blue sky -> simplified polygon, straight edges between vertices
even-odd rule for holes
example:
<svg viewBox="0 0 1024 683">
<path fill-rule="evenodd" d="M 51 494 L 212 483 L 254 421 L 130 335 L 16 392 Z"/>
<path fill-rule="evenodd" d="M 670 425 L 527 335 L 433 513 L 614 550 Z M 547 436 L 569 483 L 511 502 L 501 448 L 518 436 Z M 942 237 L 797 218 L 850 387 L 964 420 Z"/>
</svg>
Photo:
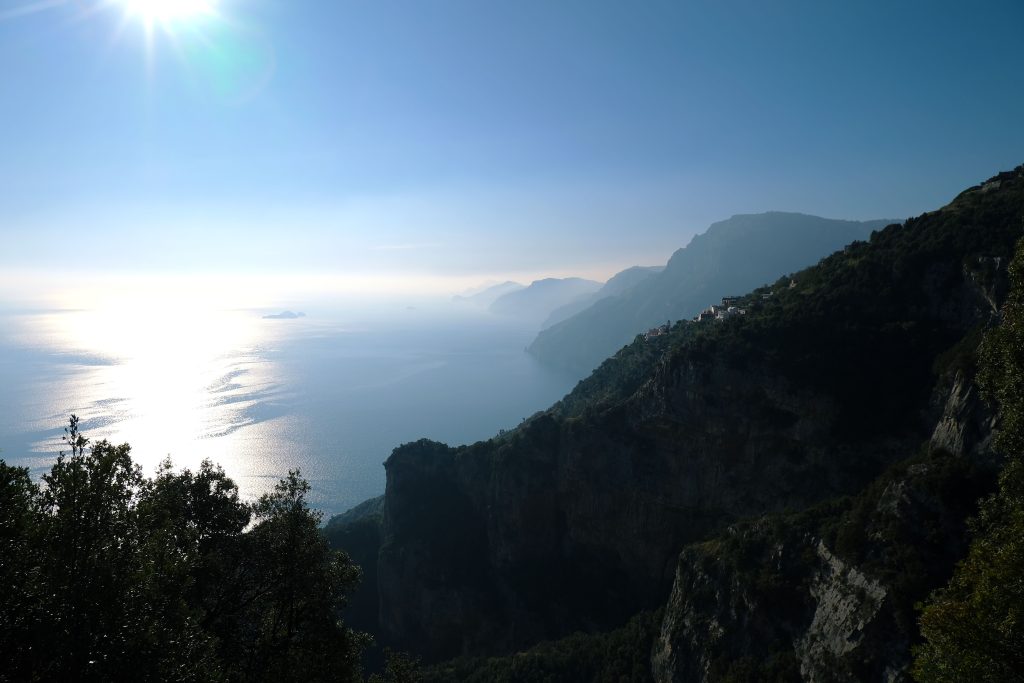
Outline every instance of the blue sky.
<svg viewBox="0 0 1024 683">
<path fill-rule="evenodd" d="M 635 263 L 659 263 L 709 223 L 743 211 L 792 210 L 844 218 L 904 217 L 939 206 L 964 187 L 1024 161 L 1024 50 L 1020 50 L 1024 3 L 1015 0 L 968 3 L 910 0 L 844 2 L 517 0 L 219 0 L 212 15 L 151 28 L 114 0 L 0 0 L 0 271 L 15 272 L 302 273 L 488 277 L 516 274 L 606 274 Z"/>
</svg>

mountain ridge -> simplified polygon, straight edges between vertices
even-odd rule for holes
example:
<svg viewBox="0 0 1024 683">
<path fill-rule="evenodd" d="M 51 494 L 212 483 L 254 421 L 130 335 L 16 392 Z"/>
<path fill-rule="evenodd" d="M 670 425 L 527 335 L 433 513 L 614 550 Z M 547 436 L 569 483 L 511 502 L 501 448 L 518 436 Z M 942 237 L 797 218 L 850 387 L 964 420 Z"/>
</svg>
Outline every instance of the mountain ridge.
<svg viewBox="0 0 1024 683">
<path fill-rule="evenodd" d="M 793 570 L 821 581 L 793 584 L 803 611 L 768 639 L 787 652 L 799 641 L 807 654 L 779 664 L 809 680 L 822 680 L 807 662 L 833 656 L 838 680 L 858 680 L 858 672 L 885 670 L 903 681 L 915 630 L 906 599 L 938 585 L 957 553 L 918 548 L 936 566 L 932 573 L 875 562 L 869 553 L 890 553 L 930 533 L 949 534 L 962 527 L 965 507 L 941 492 L 961 484 L 961 466 L 990 472 L 997 458 L 990 449 L 992 418 L 973 384 L 974 353 L 982 330 L 994 320 L 1006 291 L 1006 262 L 1022 232 L 1024 167 L 998 176 L 996 189 L 970 188 L 942 209 L 884 228 L 809 267 L 739 297 L 748 314 L 728 320 L 676 324 L 667 335 L 626 345 L 558 403 L 503 436 L 457 449 L 425 440 L 401 446 L 389 457 L 379 553 L 379 624 L 384 638 L 435 661 L 458 655 L 503 654 L 579 630 L 594 632 L 615 629 L 636 612 L 667 604 L 653 670 L 658 680 L 715 680 L 755 669 L 759 651 L 742 637 L 768 593 L 742 565 L 738 573 L 699 548 L 752 519 L 835 504 L 850 495 L 864 501 L 861 521 L 845 506 L 825 515 L 807 543 L 791 537 Z M 715 603 L 674 599 L 674 587 L 700 574 L 713 596 L 735 584 L 752 612 L 736 612 L 729 639 L 713 642 L 680 630 L 680 625 L 714 618 Z M 826 593 L 867 615 L 875 634 L 898 633 L 882 647 L 874 634 L 850 641 L 849 624 L 814 621 Z M 883 499 L 906 511 L 896 518 L 877 516 L 878 531 L 905 528 L 890 540 L 851 542 L 825 528 L 870 529 Z M 863 594 L 848 591 L 830 578 L 848 574 L 854 568 L 879 587 Z M 769 536 L 757 532 L 735 547 L 756 554 Z M 869 607 L 865 599 L 885 593 L 899 609 Z M 927 515 L 948 505 L 948 521 L 928 528 Z M 903 509 L 899 491 L 921 490 L 918 503 Z"/>
<path fill-rule="evenodd" d="M 542 330 L 550 327 L 583 311 L 602 299 L 613 296 L 617 296 L 636 286 L 642 282 L 662 271 L 665 266 L 632 266 L 621 271 L 612 276 L 598 291 L 557 308 L 547 318 L 542 325 Z"/>
<path fill-rule="evenodd" d="M 690 319 L 708 305 L 774 280 L 779 276 L 811 265 L 821 258 L 855 240 L 867 238 L 871 232 L 891 223 L 887 220 L 847 221 L 789 212 L 768 212 L 759 214 L 737 214 L 728 219 L 714 223 L 703 233 L 694 236 L 686 246 L 674 252 L 661 272 L 614 297 L 601 299 L 585 310 L 540 332 L 528 349 L 542 362 L 585 375 L 638 334 L 667 320 Z"/>
<path fill-rule="evenodd" d="M 602 287 L 602 283 L 577 277 L 558 278 L 548 277 L 531 282 L 528 286 L 505 293 L 495 299 L 488 307 L 489 312 L 499 315 L 540 322 L 547 318 L 554 310 L 597 291 Z"/>
<path fill-rule="evenodd" d="M 497 299 L 506 294 L 523 289 L 526 286 L 514 281 L 506 281 L 484 287 L 478 291 L 461 295 L 456 295 L 451 298 L 453 302 L 459 304 L 467 303 L 484 308 L 488 307 Z"/>
</svg>

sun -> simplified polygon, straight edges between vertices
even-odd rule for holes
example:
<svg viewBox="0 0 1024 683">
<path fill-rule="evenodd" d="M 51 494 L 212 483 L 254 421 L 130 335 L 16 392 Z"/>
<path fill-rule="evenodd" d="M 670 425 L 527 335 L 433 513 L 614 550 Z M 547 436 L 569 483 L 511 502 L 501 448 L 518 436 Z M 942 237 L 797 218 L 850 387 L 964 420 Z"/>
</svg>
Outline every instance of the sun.
<svg viewBox="0 0 1024 683">
<path fill-rule="evenodd" d="M 216 0 L 117 0 L 127 13 L 144 21 L 148 24 L 157 23 L 167 24 L 214 15 L 216 8 Z"/>
</svg>

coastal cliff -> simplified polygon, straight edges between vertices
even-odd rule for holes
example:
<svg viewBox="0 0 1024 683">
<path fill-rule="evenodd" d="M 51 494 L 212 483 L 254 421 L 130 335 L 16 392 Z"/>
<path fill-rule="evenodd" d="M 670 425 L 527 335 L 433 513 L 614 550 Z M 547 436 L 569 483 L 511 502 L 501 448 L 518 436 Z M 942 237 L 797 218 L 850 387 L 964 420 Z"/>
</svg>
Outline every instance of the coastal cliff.
<svg viewBox="0 0 1024 683">
<path fill-rule="evenodd" d="M 904 676 L 915 634 L 911 604 L 946 579 L 963 548 L 963 523 L 991 482 L 997 457 L 991 451 L 992 417 L 973 384 L 974 353 L 983 330 L 993 323 L 1006 288 L 1006 265 L 1022 230 L 1024 179 L 1019 168 L 961 194 L 948 207 L 884 229 L 800 272 L 739 298 L 746 314 L 726 321 L 680 322 L 660 338 L 636 340 L 598 368 L 562 401 L 509 432 L 485 442 L 454 448 L 426 440 L 401 446 L 389 457 L 378 561 L 379 630 L 384 639 L 434 662 L 461 655 L 506 654 L 577 631 L 596 632 L 617 628 L 639 611 L 666 606 L 652 661 L 656 680 L 715 680 L 764 660 L 807 680 L 831 680 L 825 670 L 895 680 Z"/>
</svg>

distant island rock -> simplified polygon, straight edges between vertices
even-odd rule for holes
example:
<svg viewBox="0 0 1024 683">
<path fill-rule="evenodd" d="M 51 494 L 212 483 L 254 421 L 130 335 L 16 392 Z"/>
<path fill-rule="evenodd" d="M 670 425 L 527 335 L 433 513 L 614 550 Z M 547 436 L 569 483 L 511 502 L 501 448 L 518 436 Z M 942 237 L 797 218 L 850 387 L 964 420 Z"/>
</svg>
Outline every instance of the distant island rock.
<svg viewBox="0 0 1024 683">
<path fill-rule="evenodd" d="M 288 310 L 286 310 L 279 313 L 265 315 L 261 317 L 264 319 L 294 319 L 306 317 L 305 312 L 295 312 Z"/>
</svg>

